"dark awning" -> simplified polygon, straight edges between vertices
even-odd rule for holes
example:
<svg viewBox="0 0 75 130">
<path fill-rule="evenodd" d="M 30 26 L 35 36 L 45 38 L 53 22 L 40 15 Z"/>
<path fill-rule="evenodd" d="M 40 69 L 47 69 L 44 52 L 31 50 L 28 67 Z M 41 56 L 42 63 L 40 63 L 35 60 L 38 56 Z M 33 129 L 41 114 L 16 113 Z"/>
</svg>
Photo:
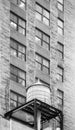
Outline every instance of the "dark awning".
<svg viewBox="0 0 75 130">
<path fill-rule="evenodd" d="M 30 126 L 34 127 L 35 121 L 34 123 L 35 119 L 35 113 L 37 113 L 38 109 L 41 113 L 41 122 L 43 123 L 49 120 L 51 120 L 51 119 L 56 117 L 59 116 L 61 117 L 62 112 L 56 108 L 45 103 L 39 100 L 35 99 L 33 100 L 32 100 L 16 108 L 12 110 L 7 112 L 6 114 L 5 112 L 5 117 L 9 119 L 12 118 L 16 119 L 25 123 L 26 124 L 30 125 Z"/>
</svg>

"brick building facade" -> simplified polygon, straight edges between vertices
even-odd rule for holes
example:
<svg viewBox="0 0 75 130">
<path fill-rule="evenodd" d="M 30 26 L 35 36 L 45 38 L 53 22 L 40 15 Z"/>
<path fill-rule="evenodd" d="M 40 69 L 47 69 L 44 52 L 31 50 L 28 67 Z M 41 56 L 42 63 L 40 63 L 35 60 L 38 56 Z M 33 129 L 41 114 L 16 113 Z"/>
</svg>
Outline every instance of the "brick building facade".
<svg viewBox="0 0 75 130">
<path fill-rule="evenodd" d="M 5 113 L 14 108 L 26 102 L 26 88 L 30 85 L 34 83 L 39 79 L 41 82 L 50 86 L 51 92 L 51 105 L 63 111 L 63 129 L 66 130 L 74 130 L 75 128 L 75 112 L 74 108 L 75 106 L 75 95 L 74 93 L 75 89 L 74 84 L 75 86 L 75 69 L 74 65 L 75 61 L 75 38 L 74 34 L 75 30 L 75 1 L 73 0 L 18 0 L 0 0 L 0 129 L 3 130 L 12 130 L 16 129 L 17 130 L 26 129 L 28 130 L 33 128 L 28 127 L 20 122 L 13 120 L 6 119 L 4 116 Z M 56 130 L 59 124 L 54 121 L 48 123 L 49 127 L 47 128 L 50 130 Z"/>
</svg>

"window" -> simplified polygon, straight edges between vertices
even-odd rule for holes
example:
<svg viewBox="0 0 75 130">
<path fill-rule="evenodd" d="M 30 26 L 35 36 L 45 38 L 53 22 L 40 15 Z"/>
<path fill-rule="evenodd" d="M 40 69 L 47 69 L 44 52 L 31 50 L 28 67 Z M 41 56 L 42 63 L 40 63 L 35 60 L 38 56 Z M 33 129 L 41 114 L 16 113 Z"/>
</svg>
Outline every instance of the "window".
<svg viewBox="0 0 75 130">
<path fill-rule="evenodd" d="M 49 26 L 49 22 L 50 21 L 49 18 L 50 20 L 49 16 L 50 18 L 49 14 L 50 15 L 49 11 L 48 11 L 41 6 L 37 4 L 36 5 L 36 18 L 41 21 L 45 24 Z"/>
<path fill-rule="evenodd" d="M 40 70 L 48 74 L 50 74 L 50 61 L 41 56 L 37 54 L 36 55 L 36 67 Z"/>
<path fill-rule="evenodd" d="M 58 105 L 57 103 L 59 109 L 62 110 L 63 110 L 63 91 L 62 91 L 58 89 L 57 92 L 57 101 Z"/>
<path fill-rule="evenodd" d="M 38 80 L 43 84 L 48 85 L 46 86 L 50 86 L 51 85 L 46 82 L 36 77 L 35 80 L 35 82 L 38 82 Z"/>
<path fill-rule="evenodd" d="M 64 69 L 60 66 L 58 64 L 58 80 L 62 82 L 63 82 L 64 78 Z"/>
<path fill-rule="evenodd" d="M 37 44 L 48 50 L 50 50 L 50 37 L 46 34 L 37 29 L 36 30 L 36 35 L 35 40 Z"/>
<path fill-rule="evenodd" d="M 26 0 L 16 0 L 14 1 L 16 5 L 18 5 L 21 9 L 25 10 L 26 8 Z"/>
<path fill-rule="evenodd" d="M 11 55 L 12 55 L 19 58 L 20 59 L 24 61 L 26 61 L 26 47 L 20 44 L 16 41 L 12 39 L 10 39 L 11 46 L 10 44 L 11 48 Z"/>
<path fill-rule="evenodd" d="M 20 95 L 17 93 L 11 91 L 10 94 L 10 108 L 13 109 L 16 107 L 17 107 L 25 103 L 26 102 L 26 98 L 24 96 Z"/>
<path fill-rule="evenodd" d="M 26 24 L 25 20 L 22 19 L 16 15 L 12 13 L 10 13 L 10 26 L 15 30 L 24 35 L 26 35 Z"/>
<path fill-rule="evenodd" d="M 58 33 L 61 35 L 65 34 L 64 33 L 64 22 L 60 19 L 58 17 Z"/>
<path fill-rule="evenodd" d="M 64 1 L 62 0 L 57 0 L 58 2 L 58 9 L 61 11 L 65 10 L 64 9 Z"/>
<path fill-rule="evenodd" d="M 22 85 L 22 86 L 26 86 L 26 73 L 20 69 L 12 65 L 10 65 L 10 76 L 11 80 L 12 80 Z"/>
<path fill-rule="evenodd" d="M 58 117 L 56 117 L 55 126 L 55 130 L 61 130 L 61 123 L 60 125 L 61 119 Z"/>
<path fill-rule="evenodd" d="M 58 53 L 59 59 L 63 59 L 64 57 L 64 45 L 62 43 L 58 42 Z"/>
</svg>

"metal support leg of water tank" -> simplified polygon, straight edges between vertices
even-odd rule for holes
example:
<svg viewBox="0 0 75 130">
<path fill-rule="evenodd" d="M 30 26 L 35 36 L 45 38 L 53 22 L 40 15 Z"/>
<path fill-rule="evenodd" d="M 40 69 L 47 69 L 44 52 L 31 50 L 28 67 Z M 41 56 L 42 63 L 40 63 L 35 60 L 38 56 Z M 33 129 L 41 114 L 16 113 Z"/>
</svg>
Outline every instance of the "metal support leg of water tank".
<svg viewBox="0 0 75 130">
<path fill-rule="evenodd" d="M 61 112 L 60 124 L 61 130 L 63 130 L 63 114 Z"/>
<path fill-rule="evenodd" d="M 34 106 L 34 130 L 37 130 L 37 108 L 36 101 L 35 99 Z"/>
</svg>

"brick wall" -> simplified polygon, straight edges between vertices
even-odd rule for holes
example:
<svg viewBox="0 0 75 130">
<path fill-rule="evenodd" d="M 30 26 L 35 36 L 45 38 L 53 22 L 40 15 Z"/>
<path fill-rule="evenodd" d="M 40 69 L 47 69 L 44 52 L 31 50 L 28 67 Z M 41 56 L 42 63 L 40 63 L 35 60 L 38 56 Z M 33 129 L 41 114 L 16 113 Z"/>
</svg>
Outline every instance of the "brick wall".
<svg viewBox="0 0 75 130">
<path fill-rule="evenodd" d="M 57 28 L 57 21 L 58 13 L 56 0 L 51 0 L 50 3 L 50 39 L 50 64 L 50 80 L 52 95 L 52 105 L 56 106 L 57 104 L 56 100 L 57 92 L 56 94 L 57 88 L 59 88 L 61 85 L 63 92 L 64 90 L 64 108 L 63 112 L 64 116 L 64 130 L 75 130 L 75 64 L 74 66 L 75 62 L 75 0 L 64 0 L 64 45 L 65 45 L 64 50 L 64 82 L 63 84 L 58 82 L 57 75 L 57 67 L 58 63 L 57 50 L 57 43 L 58 39 Z M 0 0 L 0 115 L 4 115 L 4 114 L 9 108 L 9 87 L 10 81 L 9 83 L 10 73 L 10 39 L 9 41 L 10 33 L 10 26 L 9 24 L 10 16 L 9 12 L 10 6 L 9 0 Z M 34 43 L 35 35 L 35 1 L 33 0 L 27 0 L 27 9 L 26 13 L 27 27 L 27 35 L 26 39 L 27 53 L 27 61 L 26 65 L 27 77 L 26 83 L 27 81 L 27 86 L 31 85 L 35 80 L 35 41 Z M 10 129 L 8 121 L 2 118 L 0 118 L 0 124 L 1 122 L 0 129 L 2 130 L 6 130 Z M 18 125 L 19 129 L 24 128 L 24 126 L 20 124 Z M 18 123 L 15 122 L 11 125 L 15 126 L 17 126 Z"/>
<path fill-rule="evenodd" d="M 8 0 L 0 0 L 0 115 L 1 115 L 0 118 L 0 129 L 2 130 L 6 129 L 4 130 L 8 130 L 9 128 L 9 122 L 3 118 L 1 116 L 4 116 L 4 114 L 7 110 L 8 108 L 9 110 L 9 79 L 10 73 L 9 75 L 10 69 L 9 70 L 10 65 L 9 67 L 10 61 L 10 39 L 9 41 L 10 33 L 10 28 L 9 24 L 10 16 L 9 14 L 10 4 Z"/>
<path fill-rule="evenodd" d="M 9 130 L 10 126 L 10 122 L 2 117 L 0 115 L 0 130 Z"/>
<path fill-rule="evenodd" d="M 10 77 L 9 73 L 10 69 L 9 70 L 10 58 L 10 39 L 9 41 L 10 33 L 10 28 L 9 24 L 10 16 L 9 14 L 10 4 L 8 0 L 3 0 L 5 1 L 0 0 L 0 113 L 2 116 L 5 112 L 7 108 L 8 109 L 9 100 L 8 102 L 9 89 L 9 75 Z"/>
<path fill-rule="evenodd" d="M 64 36 L 65 34 L 64 41 L 65 46 L 64 50 L 65 56 L 64 62 L 65 60 L 65 75 L 64 90 L 64 130 L 75 130 L 75 0 L 65 0 L 64 15 L 64 22 L 65 20 L 64 27 Z"/>
<path fill-rule="evenodd" d="M 22 130 L 20 129 L 25 130 L 25 129 L 28 130 L 34 130 L 30 127 L 25 125 L 18 122 L 14 120 L 11 120 L 10 123 L 10 129 L 12 130 L 16 129 L 14 130 Z"/>
<path fill-rule="evenodd" d="M 56 97 L 57 83 L 57 49 L 56 51 L 57 47 L 57 37 L 58 39 L 57 30 L 57 16 L 58 14 L 56 6 L 56 1 L 51 0 L 50 5 L 50 39 L 51 37 L 50 44 L 50 86 L 52 91 L 51 95 L 52 93 L 52 105 L 55 106 L 56 106 Z"/>
<path fill-rule="evenodd" d="M 32 85 L 30 84 L 34 83 L 35 79 L 34 75 L 35 77 L 35 70 L 34 72 L 35 68 L 35 1 L 33 0 L 28 0 L 27 3 L 27 13 L 26 13 L 27 27 L 26 39 L 27 49 L 27 57 L 26 61 L 27 65 L 26 63 L 27 78 L 26 82 L 27 86 Z"/>
</svg>

